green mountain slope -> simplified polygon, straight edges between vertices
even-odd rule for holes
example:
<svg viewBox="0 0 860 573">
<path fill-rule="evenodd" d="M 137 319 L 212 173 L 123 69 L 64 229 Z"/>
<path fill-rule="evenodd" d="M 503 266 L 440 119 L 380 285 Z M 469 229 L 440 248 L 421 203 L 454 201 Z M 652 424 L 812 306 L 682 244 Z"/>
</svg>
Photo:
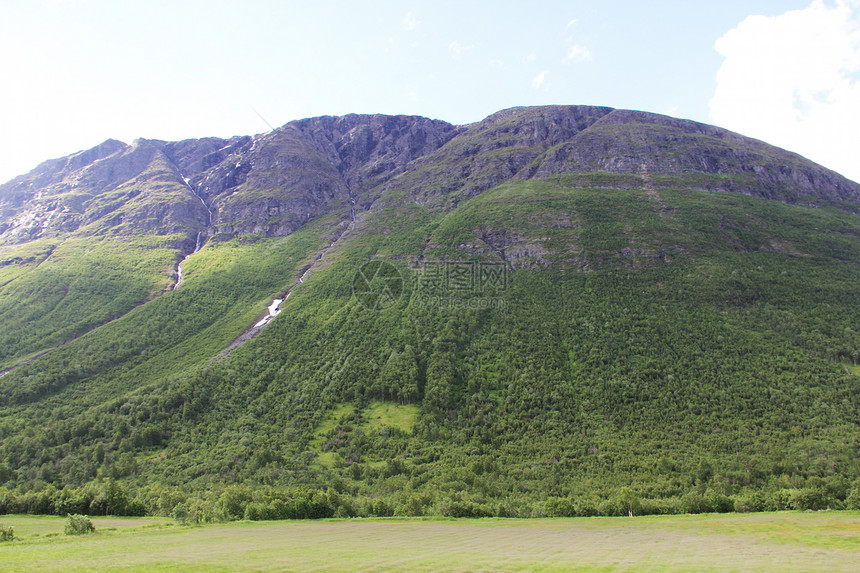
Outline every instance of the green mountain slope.
<svg viewBox="0 0 860 573">
<path fill-rule="evenodd" d="M 9 510 L 161 513 L 187 519 L 308 517 L 343 514 L 548 515 L 737 510 L 843 507 L 860 505 L 860 373 L 859 186 L 796 156 L 709 126 L 610 108 L 528 108 L 502 112 L 470 127 L 383 116 L 305 119 L 261 138 L 159 144 L 145 171 L 160 168 L 177 196 L 153 199 L 155 205 L 198 201 L 176 227 L 129 215 L 122 224 L 54 231 L 0 248 L 0 312 L 7 372 L 0 380 L 0 502 Z M 278 316 L 257 327 L 272 299 L 283 299 Z M 247 173 L 229 175 L 241 155 L 248 161 Z M 158 189 L 142 183 L 138 198 L 158 197 Z M 16 229 L 28 200 L 19 194 Z M 183 281 L 176 289 L 176 263 L 182 259 Z"/>
</svg>

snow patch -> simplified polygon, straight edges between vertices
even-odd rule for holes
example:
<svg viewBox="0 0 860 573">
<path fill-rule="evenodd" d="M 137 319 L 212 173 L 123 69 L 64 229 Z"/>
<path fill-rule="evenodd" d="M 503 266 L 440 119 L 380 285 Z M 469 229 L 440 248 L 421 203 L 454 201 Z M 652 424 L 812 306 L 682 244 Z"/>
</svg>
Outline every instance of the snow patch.
<svg viewBox="0 0 860 573">
<path fill-rule="evenodd" d="M 290 292 L 282 299 L 274 299 L 272 303 L 268 308 L 268 313 L 265 317 L 255 324 L 253 328 L 261 328 L 267 324 L 282 311 L 281 304 L 290 296 L 291 292 Z"/>
<path fill-rule="evenodd" d="M 284 299 L 274 299 L 273 303 L 268 307 L 268 311 L 270 316 L 274 317 L 281 312 L 280 306 Z"/>
</svg>

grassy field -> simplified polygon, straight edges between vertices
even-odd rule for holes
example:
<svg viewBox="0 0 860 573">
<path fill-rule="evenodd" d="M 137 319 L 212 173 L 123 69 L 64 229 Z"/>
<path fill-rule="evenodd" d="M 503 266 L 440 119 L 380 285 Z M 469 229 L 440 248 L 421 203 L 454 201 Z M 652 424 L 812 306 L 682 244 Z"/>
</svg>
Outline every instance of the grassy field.
<svg viewBox="0 0 860 573">
<path fill-rule="evenodd" d="M 761 514 L 519 520 L 351 520 L 260 522 L 238 522 L 197 527 L 180 527 L 163 520 L 140 518 L 93 518 L 97 533 L 75 538 L 62 534 L 65 519 L 53 517 L 3 516 L 0 524 L 15 526 L 17 540 L 0 546 L 0 570 L 7 571 L 431 571 L 649 571 L 804 571 L 856 571 L 860 558 L 860 512 L 822 512 Z"/>
<path fill-rule="evenodd" d="M 371 431 L 377 431 L 383 426 L 387 425 L 401 430 L 407 433 L 411 432 L 419 410 L 418 406 L 414 404 L 404 405 L 387 402 L 381 402 L 377 401 L 372 403 L 363 413 L 363 417 L 365 421 L 365 426 Z"/>
</svg>

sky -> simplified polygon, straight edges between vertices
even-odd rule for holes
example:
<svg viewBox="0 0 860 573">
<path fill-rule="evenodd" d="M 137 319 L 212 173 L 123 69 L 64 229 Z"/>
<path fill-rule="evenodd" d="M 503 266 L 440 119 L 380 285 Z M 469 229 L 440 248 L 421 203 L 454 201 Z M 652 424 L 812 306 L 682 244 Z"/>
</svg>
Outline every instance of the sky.
<svg viewBox="0 0 860 573">
<path fill-rule="evenodd" d="M 518 105 L 583 104 L 649 111 L 713 124 L 787 148 L 860 182 L 860 0 L 586 1 L 419 1 L 376 2 L 320 1 L 0 0 L 0 183 L 29 171 L 42 161 L 92 147 L 111 137 L 129 143 L 140 137 L 167 140 L 262 133 L 290 121 L 311 116 L 374 113 L 420 115 L 459 124 L 475 122 L 496 111 Z"/>
</svg>

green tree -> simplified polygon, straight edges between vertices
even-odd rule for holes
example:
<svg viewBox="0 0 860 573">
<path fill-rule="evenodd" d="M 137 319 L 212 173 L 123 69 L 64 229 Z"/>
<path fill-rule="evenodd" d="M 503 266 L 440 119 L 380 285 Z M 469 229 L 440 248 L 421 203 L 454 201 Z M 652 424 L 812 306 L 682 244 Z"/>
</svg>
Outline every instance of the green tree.
<svg viewBox="0 0 860 573">
<path fill-rule="evenodd" d="M 641 503 L 639 498 L 630 487 L 624 486 L 620 490 L 618 495 L 619 499 L 630 518 L 641 512 Z"/>
</svg>

